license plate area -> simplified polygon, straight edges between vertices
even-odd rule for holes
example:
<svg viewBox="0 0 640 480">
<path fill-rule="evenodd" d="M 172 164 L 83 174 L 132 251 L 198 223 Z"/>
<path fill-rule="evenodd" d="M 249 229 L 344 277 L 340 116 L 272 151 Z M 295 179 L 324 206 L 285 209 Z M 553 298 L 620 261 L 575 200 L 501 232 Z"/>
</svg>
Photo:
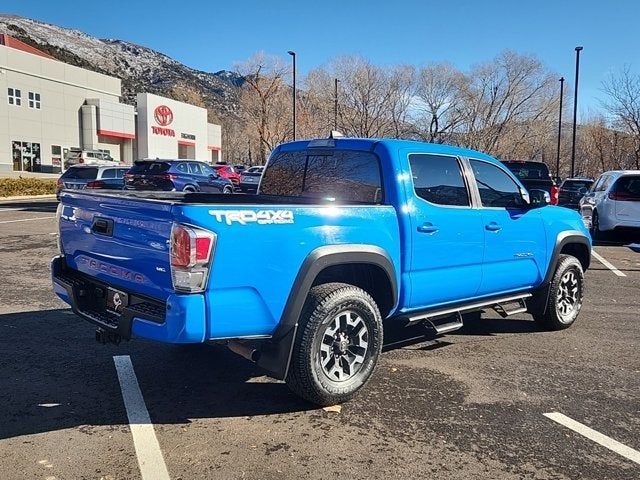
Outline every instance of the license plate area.
<svg viewBox="0 0 640 480">
<path fill-rule="evenodd" d="M 106 311 L 117 315 L 121 315 L 126 307 L 128 306 L 129 302 L 128 294 L 119 290 L 109 287 L 107 288 L 106 305 Z"/>
</svg>

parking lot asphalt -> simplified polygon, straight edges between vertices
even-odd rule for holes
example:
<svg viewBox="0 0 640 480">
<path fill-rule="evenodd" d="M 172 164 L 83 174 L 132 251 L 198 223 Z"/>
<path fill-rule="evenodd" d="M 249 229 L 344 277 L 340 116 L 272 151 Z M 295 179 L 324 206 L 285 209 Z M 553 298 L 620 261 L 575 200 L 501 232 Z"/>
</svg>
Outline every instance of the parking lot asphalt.
<svg viewBox="0 0 640 480">
<path fill-rule="evenodd" d="M 113 357 L 129 355 L 170 479 L 425 478 L 456 479 L 640 479 L 640 464 L 543 415 L 556 411 L 636 451 L 640 449 L 640 252 L 624 245 L 596 246 L 595 251 L 623 275 L 619 275 L 594 258 L 587 276 L 587 292 L 582 314 L 573 328 L 560 332 L 539 332 L 526 313 L 504 320 L 492 313 L 467 320 L 463 330 L 434 339 L 417 328 L 387 335 L 396 342 L 387 348 L 369 385 L 339 412 L 320 410 L 294 397 L 284 384 L 268 379 L 257 367 L 226 349 L 214 346 L 174 347 L 136 339 L 116 347 L 96 344 L 91 326 L 73 315 L 50 291 L 49 260 L 56 253 L 55 202 L 0 203 L 0 339 L 0 479 L 139 479 L 141 470 Z"/>
</svg>

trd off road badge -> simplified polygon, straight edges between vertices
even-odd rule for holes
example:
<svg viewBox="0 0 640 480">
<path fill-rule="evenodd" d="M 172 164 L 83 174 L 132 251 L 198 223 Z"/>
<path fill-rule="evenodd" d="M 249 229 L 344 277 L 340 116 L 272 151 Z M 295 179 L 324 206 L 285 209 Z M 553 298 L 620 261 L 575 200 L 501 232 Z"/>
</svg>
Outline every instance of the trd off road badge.
<svg viewBox="0 0 640 480">
<path fill-rule="evenodd" d="M 252 210 L 210 210 L 209 214 L 215 217 L 216 221 L 230 225 L 236 223 L 243 225 L 254 223 L 262 225 L 275 224 L 290 224 L 294 223 L 294 216 L 292 211 L 288 210 L 260 210 L 256 211 Z"/>
</svg>

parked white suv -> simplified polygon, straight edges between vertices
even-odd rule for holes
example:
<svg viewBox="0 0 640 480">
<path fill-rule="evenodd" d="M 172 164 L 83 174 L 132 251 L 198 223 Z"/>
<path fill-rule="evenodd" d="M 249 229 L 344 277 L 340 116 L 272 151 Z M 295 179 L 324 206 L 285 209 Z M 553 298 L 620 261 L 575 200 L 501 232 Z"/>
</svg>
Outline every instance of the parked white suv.
<svg viewBox="0 0 640 480">
<path fill-rule="evenodd" d="M 640 170 L 627 170 L 623 171 L 609 171 L 602 174 L 593 185 L 589 191 L 580 201 L 579 205 L 580 211 L 586 226 L 590 228 L 593 237 L 596 238 L 604 232 L 623 231 L 634 231 L 636 236 L 640 236 Z"/>
<path fill-rule="evenodd" d="M 71 148 L 65 155 L 64 162 L 64 166 L 65 170 L 70 167 L 76 165 L 88 165 L 97 166 L 101 165 L 108 166 L 114 166 L 120 164 L 113 159 L 108 151 L 102 150 L 83 150 L 75 148 Z"/>
</svg>

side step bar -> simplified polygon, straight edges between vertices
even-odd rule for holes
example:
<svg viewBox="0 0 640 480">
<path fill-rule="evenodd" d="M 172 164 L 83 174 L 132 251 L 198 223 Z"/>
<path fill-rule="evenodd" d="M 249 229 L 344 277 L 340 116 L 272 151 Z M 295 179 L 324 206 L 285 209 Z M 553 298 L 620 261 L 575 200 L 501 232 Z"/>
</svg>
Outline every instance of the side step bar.
<svg viewBox="0 0 640 480">
<path fill-rule="evenodd" d="M 489 299 L 468 304 L 438 309 L 409 316 L 407 326 L 414 325 L 419 322 L 426 322 L 430 327 L 431 325 L 438 334 L 452 331 L 462 327 L 462 314 L 480 310 L 484 308 L 492 308 L 499 314 L 504 317 L 519 313 L 523 313 L 527 311 L 525 300 L 533 295 L 529 293 Z M 455 315 L 456 319 L 447 323 L 441 324 L 435 320 Z"/>
</svg>

